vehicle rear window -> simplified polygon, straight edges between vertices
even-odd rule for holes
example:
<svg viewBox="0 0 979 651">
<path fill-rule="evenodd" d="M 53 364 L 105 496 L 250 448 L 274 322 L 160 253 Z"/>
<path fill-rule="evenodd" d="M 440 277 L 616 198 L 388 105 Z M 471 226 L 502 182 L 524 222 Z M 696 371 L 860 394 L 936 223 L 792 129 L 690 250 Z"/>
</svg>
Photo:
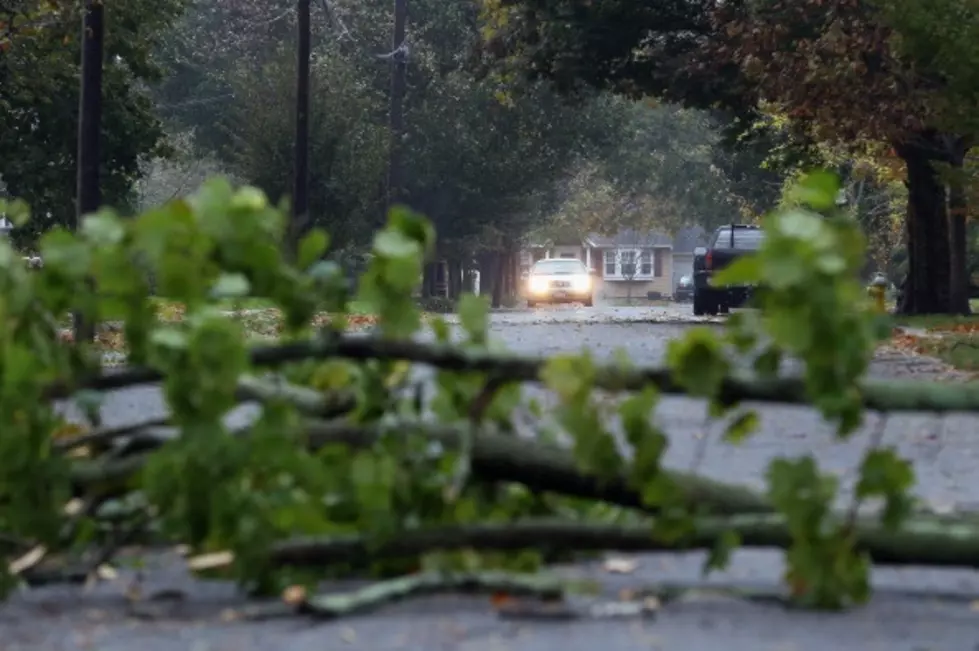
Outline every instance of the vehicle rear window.
<svg viewBox="0 0 979 651">
<path fill-rule="evenodd" d="M 720 249 L 724 249 L 728 248 L 757 250 L 760 246 L 764 237 L 764 232 L 760 229 L 734 228 L 733 248 L 732 246 L 731 233 L 732 229 L 728 228 L 722 228 L 717 233 L 711 244 L 711 248 Z"/>
<path fill-rule="evenodd" d="M 548 274 L 567 274 L 582 273 L 587 271 L 582 262 L 576 259 L 549 259 L 536 262 L 532 272 Z"/>
</svg>

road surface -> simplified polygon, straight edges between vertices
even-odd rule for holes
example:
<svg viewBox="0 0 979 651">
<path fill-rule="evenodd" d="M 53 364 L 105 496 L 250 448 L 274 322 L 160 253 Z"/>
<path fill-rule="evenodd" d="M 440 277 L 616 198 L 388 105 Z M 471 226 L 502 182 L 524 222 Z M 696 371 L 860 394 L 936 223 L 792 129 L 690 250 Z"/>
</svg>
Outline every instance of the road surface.
<svg viewBox="0 0 979 651">
<path fill-rule="evenodd" d="M 973 594 L 979 600 L 979 572 L 917 569 L 878 569 L 873 575 L 878 594 L 868 607 L 845 614 L 791 612 L 769 605 L 703 597 L 669 605 L 652 621 L 583 621 L 568 623 L 516 623 L 497 620 L 483 599 L 455 597 L 413 601 L 374 615 L 328 623 L 313 623 L 298 619 L 249 624 L 222 622 L 220 612 L 240 599 L 228 585 L 193 581 L 176 569 L 179 564 L 160 561 L 159 567 L 149 569 L 146 589 L 179 588 L 188 598 L 160 621 L 127 620 L 120 595 L 124 581 L 108 582 L 86 593 L 77 588 L 48 588 L 17 597 L 0 608 L 0 651 L 88 650 L 97 651 L 204 651 L 361 649 L 371 651 L 403 649 L 544 651 L 559 648 L 569 651 L 660 649 L 751 651 L 783 650 L 822 651 L 832 648 L 899 651 L 979 649 L 979 609 L 972 609 Z M 840 444 L 815 413 L 803 407 L 763 407 L 760 432 L 738 448 L 719 442 L 720 424 L 705 429 L 705 408 L 698 400 L 666 398 L 656 415 L 672 439 L 666 463 L 679 468 L 695 467 L 712 477 L 762 486 L 763 471 L 772 457 L 815 454 L 823 468 L 836 472 L 847 484 L 868 443 L 867 430 Z M 493 314 L 492 334 L 514 351 L 538 354 L 574 352 L 586 347 L 601 359 L 622 347 L 637 365 L 661 362 L 667 343 L 692 325 L 688 306 L 648 308 L 560 308 Z M 974 479 L 979 463 L 979 417 L 965 416 L 904 415 L 887 419 L 884 441 L 915 462 L 921 496 L 940 508 L 979 509 L 979 482 Z M 605 576 L 597 565 L 566 568 L 568 573 L 598 576 L 614 591 L 618 587 L 667 581 L 695 582 L 700 579 L 701 554 L 642 555 L 638 570 L 627 577 Z M 782 570 L 779 552 L 754 550 L 737 553 L 728 571 L 711 577 L 708 582 L 776 586 Z M 106 424 L 130 422 L 165 413 L 157 390 L 142 387 L 113 394 L 106 404 Z M 893 354 L 875 361 L 873 375 L 930 378 L 948 375 L 940 363 Z M 247 418 L 247 409 L 232 417 L 235 421 Z"/>
</svg>

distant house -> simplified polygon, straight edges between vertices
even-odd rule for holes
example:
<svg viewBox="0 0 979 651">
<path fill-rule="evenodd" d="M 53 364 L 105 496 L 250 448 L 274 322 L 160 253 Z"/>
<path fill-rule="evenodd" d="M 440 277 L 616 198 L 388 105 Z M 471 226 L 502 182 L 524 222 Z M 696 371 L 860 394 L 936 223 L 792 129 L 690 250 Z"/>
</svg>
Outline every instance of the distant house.
<svg viewBox="0 0 979 651">
<path fill-rule="evenodd" d="M 603 298 L 641 297 L 649 294 L 671 296 L 675 285 L 673 269 L 673 238 L 667 234 L 654 232 L 623 231 L 613 236 L 591 234 L 583 238 L 568 237 L 558 238 L 551 242 L 531 244 L 522 251 L 521 260 L 522 271 L 526 271 L 535 261 L 546 258 L 577 258 L 595 272 L 597 295 Z"/>
<path fill-rule="evenodd" d="M 706 246 L 710 235 L 701 227 L 696 226 L 678 230 L 673 238 L 672 261 L 672 285 L 671 292 L 675 289 L 681 277 L 693 275 L 693 252 L 696 247 Z"/>
</svg>

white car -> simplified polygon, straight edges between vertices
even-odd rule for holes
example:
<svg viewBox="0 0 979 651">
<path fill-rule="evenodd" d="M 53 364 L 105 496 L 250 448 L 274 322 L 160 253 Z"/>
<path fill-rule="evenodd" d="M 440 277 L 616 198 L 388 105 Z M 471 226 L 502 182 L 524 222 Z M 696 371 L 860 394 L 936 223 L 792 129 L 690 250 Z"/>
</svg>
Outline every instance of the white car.
<svg viewBox="0 0 979 651">
<path fill-rule="evenodd" d="M 589 307 L 593 305 L 593 282 L 590 270 L 579 259 L 563 258 L 552 258 L 538 261 L 532 267 L 527 278 L 527 296 L 528 308 L 543 303 L 563 303 L 580 302 Z"/>
</svg>

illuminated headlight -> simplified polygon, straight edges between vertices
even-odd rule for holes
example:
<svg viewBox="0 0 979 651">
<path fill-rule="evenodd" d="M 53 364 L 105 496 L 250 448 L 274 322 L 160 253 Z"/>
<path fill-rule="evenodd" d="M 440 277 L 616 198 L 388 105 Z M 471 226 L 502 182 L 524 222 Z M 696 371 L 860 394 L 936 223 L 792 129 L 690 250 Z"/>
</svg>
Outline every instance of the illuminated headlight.
<svg viewBox="0 0 979 651">
<path fill-rule="evenodd" d="M 529 284 L 530 291 L 536 293 L 540 293 L 546 291 L 548 288 L 548 282 L 545 278 L 537 277 L 531 277 Z"/>
<path fill-rule="evenodd" d="M 572 289 L 579 292 L 588 291 L 591 287 L 591 277 L 584 275 L 580 276 L 575 276 L 572 280 Z"/>
</svg>

